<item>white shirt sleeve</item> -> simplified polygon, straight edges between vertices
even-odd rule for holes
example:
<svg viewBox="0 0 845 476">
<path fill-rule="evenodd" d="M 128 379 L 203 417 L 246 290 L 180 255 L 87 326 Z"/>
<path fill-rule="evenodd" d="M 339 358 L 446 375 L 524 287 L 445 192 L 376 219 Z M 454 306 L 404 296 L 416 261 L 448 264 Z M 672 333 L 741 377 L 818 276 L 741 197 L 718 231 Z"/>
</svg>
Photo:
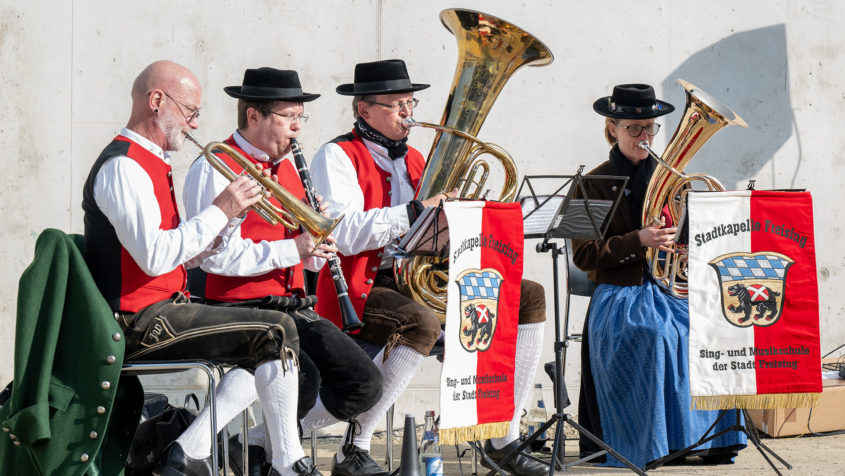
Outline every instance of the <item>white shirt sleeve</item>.
<svg viewBox="0 0 845 476">
<path fill-rule="evenodd" d="M 226 224 L 227 219 L 222 210 L 215 206 L 208 206 L 190 220 L 181 221 L 176 229 L 161 230 L 161 213 L 154 191 L 152 180 L 138 163 L 125 156 L 116 156 L 105 163 L 96 176 L 94 186 L 94 198 L 97 205 L 111 223 L 121 244 L 129 253 L 143 271 L 151 276 L 162 275 L 189 261 L 207 248 Z"/>
<path fill-rule="evenodd" d="M 393 238 L 401 236 L 409 229 L 406 203 L 400 203 L 389 207 L 364 210 L 364 195 L 359 185 L 356 171 L 350 159 L 339 145 L 332 143 L 328 143 L 321 147 L 314 156 L 311 166 L 311 175 L 317 192 L 323 196 L 330 215 L 334 217 L 345 215 L 334 231 L 339 252 L 345 255 L 352 255 L 368 250 L 379 249 L 390 243 Z"/>
<path fill-rule="evenodd" d="M 299 264 L 300 258 L 294 240 L 290 239 L 257 242 L 241 236 L 241 224 L 244 219 L 233 219 L 227 225 L 226 232 L 222 233 L 219 245 L 210 253 L 203 256 L 201 268 L 208 273 L 226 276 L 257 276 L 278 269 L 282 269 Z M 209 206 L 216 197 L 230 182 L 214 169 L 204 157 L 200 157 L 192 165 L 188 172 L 183 190 L 183 200 L 188 218 Z M 303 263 L 308 269 L 318 270 L 325 260 L 310 257 Z M 280 236 L 284 233 L 283 225 L 278 225 Z"/>
</svg>

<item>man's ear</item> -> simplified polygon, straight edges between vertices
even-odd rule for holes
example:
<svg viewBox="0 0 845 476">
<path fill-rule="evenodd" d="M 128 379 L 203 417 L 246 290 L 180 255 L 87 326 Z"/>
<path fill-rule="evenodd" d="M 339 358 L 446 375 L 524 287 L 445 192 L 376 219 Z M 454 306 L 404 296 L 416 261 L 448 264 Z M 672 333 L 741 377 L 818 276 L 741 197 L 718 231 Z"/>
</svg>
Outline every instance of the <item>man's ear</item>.
<svg viewBox="0 0 845 476">
<path fill-rule="evenodd" d="M 149 93 L 148 98 L 148 104 L 151 110 L 157 113 L 160 108 L 161 110 L 163 99 L 164 101 L 164 94 L 162 90 L 154 89 Z"/>
<path fill-rule="evenodd" d="M 358 110 L 358 115 L 364 119 L 365 120 L 369 119 L 369 104 L 363 101 L 359 101 L 357 104 Z"/>
<path fill-rule="evenodd" d="M 246 112 L 246 116 L 248 124 L 253 125 L 257 124 L 261 117 L 261 113 L 253 107 L 249 107 Z"/>
</svg>

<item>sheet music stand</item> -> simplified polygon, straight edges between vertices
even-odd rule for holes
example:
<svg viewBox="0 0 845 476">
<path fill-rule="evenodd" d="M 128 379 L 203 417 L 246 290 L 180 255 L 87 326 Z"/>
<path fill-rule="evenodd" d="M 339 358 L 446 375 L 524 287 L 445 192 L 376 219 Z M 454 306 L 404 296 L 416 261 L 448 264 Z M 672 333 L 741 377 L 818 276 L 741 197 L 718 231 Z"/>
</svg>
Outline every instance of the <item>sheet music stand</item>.
<svg viewBox="0 0 845 476">
<path fill-rule="evenodd" d="M 415 221 L 396 246 L 398 256 L 409 257 L 422 255 L 429 256 L 439 256 L 443 254 L 449 241 L 449 228 L 444 214 L 443 214 L 442 201 L 440 206 L 426 208 Z"/>
<path fill-rule="evenodd" d="M 594 459 L 609 452 L 632 471 L 640 475 L 645 473 L 590 432 L 574 421 L 564 411 L 564 388 L 565 350 L 569 346 L 570 336 L 568 327 L 569 292 L 566 297 L 566 316 L 564 320 L 564 337 L 561 339 L 561 330 L 558 259 L 561 254 L 568 260 L 566 245 L 561 248 L 551 240 L 559 238 L 601 240 L 608 228 L 610 220 L 604 220 L 615 212 L 625 188 L 627 177 L 602 175 L 581 175 L 585 166 L 581 165 L 575 175 L 557 175 L 525 176 L 518 192 L 522 199 L 526 238 L 544 238 L 536 247 L 537 252 L 551 252 L 553 268 L 555 327 L 555 376 L 554 382 L 555 402 L 555 414 L 512 453 L 506 460 L 532 443 L 553 424 L 557 423 L 548 475 L 553 476 L 555 468 L 559 465 L 564 472 L 569 467 Z M 568 424 L 604 450 L 568 464 L 558 457 L 564 423 Z M 584 183 L 609 180 L 617 182 L 618 195 L 612 200 L 599 200 L 577 197 L 588 197 Z M 536 189 L 540 181 L 553 180 L 559 185 L 550 195 L 538 195 Z M 530 194 L 522 196 L 522 188 L 527 188 Z M 566 280 L 567 290 L 569 277 L 567 272 Z M 561 194 L 568 187 L 568 192 Z"/>
</svg>

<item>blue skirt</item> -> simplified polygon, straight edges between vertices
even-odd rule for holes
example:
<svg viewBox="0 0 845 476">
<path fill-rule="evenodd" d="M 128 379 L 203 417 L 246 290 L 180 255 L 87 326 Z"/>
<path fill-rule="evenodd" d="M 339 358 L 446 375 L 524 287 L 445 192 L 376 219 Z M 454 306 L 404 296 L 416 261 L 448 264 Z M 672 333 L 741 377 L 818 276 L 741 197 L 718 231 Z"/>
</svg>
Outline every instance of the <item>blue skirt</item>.
<svg viewBox="0 0 845 476">
<path fill-rule="evenodd" d="M 645 279 L 642 286 L 599 285 L 592 298 L 589 315 L 590 361 L 594 378 L 604 442 L 638 467 L 666 455 L 675 450 L 683 449 L 697 442 L 718 417 L 719 411 L 691 410 L 688 359 L 689 314 L 687 301 L 675 298 L 664 292 L 651 279 Z M 701 449 L 727 447 L 746 444 L 746 437 L 742 432 L 731 431 L 696 448 Z M 709 436 L 736 423 L 736 409 L 723 416 Z M 616 458 L 608 454 L 605 466 L 623 466 Z"/>
</svg>

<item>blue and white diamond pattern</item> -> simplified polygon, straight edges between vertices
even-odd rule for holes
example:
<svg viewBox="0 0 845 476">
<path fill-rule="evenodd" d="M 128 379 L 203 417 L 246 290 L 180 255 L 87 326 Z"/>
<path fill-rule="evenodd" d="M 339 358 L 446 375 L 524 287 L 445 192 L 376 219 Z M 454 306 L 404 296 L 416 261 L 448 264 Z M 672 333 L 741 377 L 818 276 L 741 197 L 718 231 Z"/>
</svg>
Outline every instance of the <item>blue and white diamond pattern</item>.
<svg viewBox="0 0 845 476">
<path fill-rule="evenodd" d="M 461 294 L 461 301 L 475 299 L 487 299 L 498 300 L 499 289 L 501 282 L 501 278 L 495 274 L 489 271 L 483 271 L 479 273 L 468 274 L 462 277 L 458 282 Z"/>
<path fill-rule="evenodd" d="M 718 271 L 723 282 L 750 279 L 783 279 L 787 269 L 792 262 L 787 258 L 782 255 L 768 254 L 755 254 L 751 255 L 744 255 L 729 257 L 723 259 L 713 265 Z"/>
</svg>

